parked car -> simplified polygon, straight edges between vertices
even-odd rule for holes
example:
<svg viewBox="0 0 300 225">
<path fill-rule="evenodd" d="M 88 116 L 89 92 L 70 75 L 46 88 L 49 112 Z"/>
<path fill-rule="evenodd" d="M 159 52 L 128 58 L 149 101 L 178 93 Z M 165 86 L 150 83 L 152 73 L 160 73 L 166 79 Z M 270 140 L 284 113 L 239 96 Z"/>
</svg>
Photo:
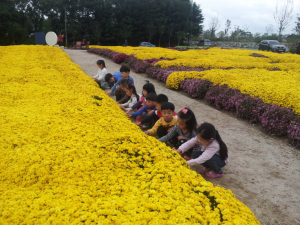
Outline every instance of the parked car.
<svg viewBox="0 0 300 225">
<path fill-rule="evenodd" d="M 275 52 L 286 52 L 287 50 L 286 46 L 281 44 L 281 43 L 276 40 L 265 40 L 261 41 L 259 45 L 258 50 L 265 50 Z"/>
<path fill-rule="evenodd" d="M 157 47 L 149 42 L 141 42 L 139 46 L 144 47 Z"/>
<path fill-rule="evenodd" d="M 200 40 L 198 44 L 196 45 L 199 46 L 211 46 L 211 41 L 208 39 L 203 39 L 205 40 Z"/>
</svg>

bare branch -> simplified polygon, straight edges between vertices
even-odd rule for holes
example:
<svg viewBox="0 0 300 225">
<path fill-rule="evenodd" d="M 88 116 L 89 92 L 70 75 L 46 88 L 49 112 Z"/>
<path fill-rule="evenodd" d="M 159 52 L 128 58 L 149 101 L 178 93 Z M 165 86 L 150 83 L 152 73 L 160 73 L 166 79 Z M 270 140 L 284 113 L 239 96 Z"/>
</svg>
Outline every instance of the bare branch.
<svg viewBox="0 0 300 225">
<path fill-rule="evenodd" d="M 292 14 L 294 6 L 293 1 L 294 0 L 286 0 L 284 4 L 282 6 L 278 6 L 278 2 L 277 2 L 275 10 L 275 12 L 273 15 L 278 28 L 278 34 L 279 41 L 282 35 L 282 32 L 286 29 L 290 22 L 292 18 Z"/>
<path fill-rule="evenodd" d="M 212 17 L 209 25 L 209 29 L 211 38 L 213 38 L 215 36 L 215 32 L 219 29 L 221 24 L 219 19 L 216 15 L 216 17 Z"/>
</svg>

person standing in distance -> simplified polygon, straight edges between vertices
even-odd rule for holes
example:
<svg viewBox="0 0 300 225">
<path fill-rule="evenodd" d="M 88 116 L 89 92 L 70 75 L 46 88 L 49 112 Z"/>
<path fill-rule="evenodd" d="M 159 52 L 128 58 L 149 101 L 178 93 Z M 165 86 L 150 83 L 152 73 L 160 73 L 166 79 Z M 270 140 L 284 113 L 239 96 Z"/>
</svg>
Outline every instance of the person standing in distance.
<svg viewBox="0 0 300 225">
<path fill-rule="evenodd" d="M 58 44 L 59 46 L 63 46 L 63 41 L 64 35 L 60 33 L 59 32 L 58 39 Z"/>
</svg>

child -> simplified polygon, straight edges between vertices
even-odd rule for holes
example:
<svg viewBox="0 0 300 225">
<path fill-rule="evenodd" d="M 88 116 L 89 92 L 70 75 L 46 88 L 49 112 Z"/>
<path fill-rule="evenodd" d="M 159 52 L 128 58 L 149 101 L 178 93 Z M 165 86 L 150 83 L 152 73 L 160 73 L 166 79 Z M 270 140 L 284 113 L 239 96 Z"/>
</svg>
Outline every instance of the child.
<svg viewBox="0 0 300 225">
<path fill-rule="evenodd" d="M 187 141 L 197 136 L 196 129 L 197 131 L 197 121 L 195 116 L 193 112 L 188 108 L 183 108 L 178 114 L 177 123 L 170 132 L 166 135 L 160 138 L 159 141 L 164 142 L 170 141 L 171 144 L 176 148 L 177 148 Z M 189 150 L 191 154 L 193 150 L 200 150 L 201 146 L 198 144 L 195 145 Z"/>
<path fill-rule="evenodd" d="M 112 75 L 111 73 L 107 73 L 105 77 L 105 81 L 108 83 L 110 88 L 112 88 L 116 82 L 120 79 L 122 79 L 122 77 L 121 72 L 116 72 Z"/>
<path fill-rule="evenodd" d="M 141 109 L 138 111 L 130 115 L 127 116 L 130 117 L 136 117 L 140 115 L 143 117 L 145 117 L 151 110 L 155 110 L 156 109 L 154 103 L 154 99 L 156 98 L 156 94 L 152 93 L 151 93 L 147 95 L 146 100 L 146 106 Z"/>
<path fill-rule="evenodd" d="M 120 70 L 122 77 L 123 78 L 118 80 L 111 89 L 111 90 L 106 93 L 109 95 L 116 95 L 116 101 L 118 101 L 123 98 L 126 94 L 125 91 L 122 90 L 119 85 L 122 79 L 126 79 L 128 79 L 131 84 L 134 84 L 134 82 L 133 78 L 129 76 L 130 72 L 130 68 L 124 65 L 122 65 L 120 69 Z"/>
<path fill-rule="evenodd" d="M 177 122 L 177 118 L 173 117 L 175 108 L 174 104 L 173 104 L 169 102 L 166 102 L 161 105 L 161 109 L 162 115 L 163 117 L 158 120 L 153 127 L 153 128 L 147 131 L 145 131 L 145 134 L 150 135 L 154 135 L 156 132 L 159 138 L 160 138 L 164 136 L 175 126 Z"/>
<path fill-rule="evenodd" d="M 128 114 L 132 111 L 137 110 L 135 109 L 140 109 L 146 106 L 146 101 L 145 99 L 148 94 L 152 93 L 156 94 L 155 88 L 153 84 L 151 83 L 147 83 L 143 86 L 143 90 L 142 92 L 143 94 L 138 102 L 129 109 L 128 110 L 126 113 Z"/>
<path fill-rule="evenodd" d="M 120 82 L 120 91 L 123 90 L 121 91 L 125 93 L 125 95 L 118 101 L 116 102 L 119 104 L 121 104 L 127 102 L 130 98 L 130 96 L 126 95 L 125 88 L 126 85 L 131 85 L 130 81 L 127 79 L 122 79 Z"/>
<path fill-rule="evenodd" d="M 94 79 L 98 84 L 100 88 L 107 87 L 109 87 L 108 83 L 104 81 L 105 76 L 107 73 L 107 71 L 105 67 L 105 63 L 103 59 L 101 59 L 97 61 L 97 65 L 99 69 L 97 74 L 94 76 L 93 77 Z"/>
<path fill-rule="evenodd" d="M 208 123 L 203 123 L 197 130 L 197 136 L 191 139 L 179 147 L 177 151 L 179 154 L 183 153 L 192 147 L 199 142 L 202 146 L 202 151 L 194 151 L 192 155 L 193 159 L 188 161 L 189 166 L 200 164 L 204 166 L 198 171 L 202 174 L 205 174 L 209 178 L 217 178 L 223 176 L 222 166 L 223 168 L 228 162 L 228 152 L 226 144 L 222 140 L 218 132 L 212 124 Z"/>
<path fill-rule="evenodd" d="M 131 107 L 139 101 L 140 97 L 140 96 L 141 95 L 137 94 L 135 86 L 132 84 L 126 84 L 124 87 L 124 89 L 126 93 L 127 96 L 130 96 L 130 98 L 127 102 L 123 104 L 119 104 L 119 105 L 123 110 L 127 110 L 129 106 L 130 107 Z"/>
<path fill-rule="evenodd" d="M 155 124 L 158 119 L 162 117 L 161 110 L 161 106 L 164 102 L 168 102 L 168 98 L 167 96 L 163 94 L 159 94 L 154 100 L 154 104 L 156 108 L 156 110 L 149 113 L 150 115 L 147 116 L 139 122 L 136 123 L 137 125 L 142 126 L 142 129 L 148 129 L 151 128 L 147 125 L 145 124 L 150 124 L 151 127 Z"/>
</svg>

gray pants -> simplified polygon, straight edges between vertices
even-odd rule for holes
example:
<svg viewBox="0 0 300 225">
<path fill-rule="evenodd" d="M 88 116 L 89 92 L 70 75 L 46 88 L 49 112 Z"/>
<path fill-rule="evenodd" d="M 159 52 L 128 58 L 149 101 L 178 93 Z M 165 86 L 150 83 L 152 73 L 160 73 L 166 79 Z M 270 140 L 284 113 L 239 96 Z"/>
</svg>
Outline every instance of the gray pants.
<svg viewBox="0 0 300 225">
<path fill-rule="evenodd" d="M 216 154 L 214 154 L 213 157 L 202 164 L 204 166 L 207 168 L 209 168 L 219 174 L 223 173 L 222 169 L 226 164 L 224 160 L 222 160 L 220 156 Z M 193 151 L 192 153 L 192 157 L 193 159 L 197 158 L 204 153 L 202 152 L 204 151 Z"/>
<path fill-rule="evenodd" d="M 98 84 L 100 88 L 110 88 L 109 83 L 103 80 L 98 81 L 100 80 L 96 80 L 96 81 Z"/>
</svg>

